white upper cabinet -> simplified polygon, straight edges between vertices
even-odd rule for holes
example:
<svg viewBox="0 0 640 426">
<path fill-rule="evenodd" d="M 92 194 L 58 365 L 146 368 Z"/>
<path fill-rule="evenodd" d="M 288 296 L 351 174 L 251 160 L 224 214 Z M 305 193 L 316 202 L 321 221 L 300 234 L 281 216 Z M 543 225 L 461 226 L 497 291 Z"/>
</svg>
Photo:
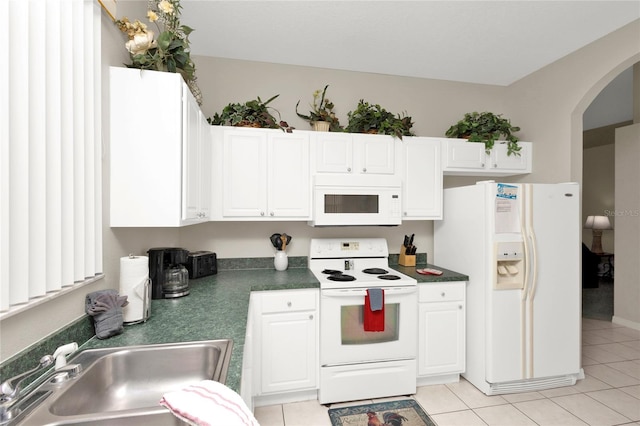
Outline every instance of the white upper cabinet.
<svg viewBox="0 0 640 426">
<path fill-rule="evenodd" d="M 395 165 L 396 145 L 402 142 L 388 135 L 373 135 L 327 132 L 312 132 L 311 136 L 313 143 L 314 158 L 313 163 L 313 172 L 318 173 L 363 174 L 396 174 Z"/>
<path fill-rule="evenodd" d="M 183 208 L 182 217 L 186 220 L 195 220 L 208 219 L 210 215 L 211 171 L 211 163 L 212 147 L 210 126 L 207 122 L 194 97 L 188 94 L 185 111 L 186 115 L 184 122 L 188 124 L 183 127 L 184 136 L 183 153 L 183 168 L 185 175 L 183 182 Z"/>
<path fill-rule="evenodd" d="M 497 140 L 489 155 L 485 151 L 484 143 L 469 142 L 463 139 L 443 139 L 443 145 L 442 162 L 444 175 L 477 176 L 505 176 L 532 173 L 532 144 L 528 142 L 517 142 L 521 146 L 520 155 L 507 155 L 507 142 Z"/>
<path fill-rule="evenodd" d="M 217 211 L 214 217 L 220 220 L 308 220 L 310 216 L 310 200 L 309 141 L 307 132 L 284 133 L 280 130 L 239 128 L 223 126 L 213 126 L 214 142 L 216 149 L 215 157 L 221 159 L 216 168 L 217 172 L 216 183 L 213 193 L 216 200 L 221 201 L 221 205 L 211 204 Z"/>
<path fill-rule="evenodd" d="M 110 68 L 110 227 L 174 227 L 208 221 L 210 185 L 206 171 L 210 161 L 206 154 L 210 147 L 208 124 L 180 74 L 115 67 Z"/>
<path fill-rule="evenodd" d="M 517 142 L 521 146 L 520 155 L 508 155 L 507 144 L 503 143 L 496 143 L 491 151 L 490 160 L 488 165 L 490 169 L 504 173 L 511 172 L 515 174 L 527 173 L 531 173 L 532 169 L 532 144 L 528 142 Z"/>
<path fill-rule="evenodd" d="M 403 205 L 402 216 L 403 220 L 433 220 L 442 218 L 442 196 L 443 192 L 441 158 L 441 140 L 436 138 L 414 137 L 404 137 L 401 143 L 402 147 L 402 153 L 400 157 L 402 161 L 401 167 L 403 179 Z"/>
</svg>

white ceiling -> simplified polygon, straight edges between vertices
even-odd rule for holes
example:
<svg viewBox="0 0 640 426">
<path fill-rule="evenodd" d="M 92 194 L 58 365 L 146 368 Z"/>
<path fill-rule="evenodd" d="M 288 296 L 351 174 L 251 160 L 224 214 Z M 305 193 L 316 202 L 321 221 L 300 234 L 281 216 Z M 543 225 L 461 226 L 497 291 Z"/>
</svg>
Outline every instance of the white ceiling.
<svg viewBox="0 0 640 426">
<path fill-rule="evenodd" d="M 190 36 L 193 54 L 276 63 L 496 85 L 508 85 L 640 17 L 640 0 L 626 1 L 482 1 L 434 1 L 424 0 L 402 1 L 338 1 L 322 0 L 256 1 L 182 0 L 182 23 L 196 29 Z"/>
</svg>

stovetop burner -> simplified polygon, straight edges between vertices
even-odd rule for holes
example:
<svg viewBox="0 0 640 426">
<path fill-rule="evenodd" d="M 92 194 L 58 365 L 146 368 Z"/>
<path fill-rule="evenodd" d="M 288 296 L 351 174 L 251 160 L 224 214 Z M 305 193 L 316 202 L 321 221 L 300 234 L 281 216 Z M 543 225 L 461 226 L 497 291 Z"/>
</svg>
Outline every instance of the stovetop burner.
<svg viewBox="0 0 640 426">
<path fill-rule="evenodd" d="M 374 274 L 378 275 L 387 274 L 388 272 L 387 270 L 380 268 L 369 268 L 365 269 L 361 272 L 368 274 Z"/>
<path fill-rule="evenodd" d="M 330 269 L 325 269 L 321 272 L 324 274 L 333 275 L 338 275 L 342 274 L 342 271 Z"/>
<path fill-rule="evenodd" d="M 394 275 L 389 274 L 387 275 L 380 275 L 377 277 L 378 279 L 387 280 L 400 280 L 401 278 L 400 276 Z"/>
<path fill-rule="evenodd" d="M 355 281 L 356 279 L 355 277 L 347 274 L 337 273 L 339 274 L 332 274 L 327 277 L 328 280 L 335 281 Z"/>
<path fill-rule="evenodd" d="M 308 267 L 319 282 L 321 290 L 352 289 L 360 289 L 378 287 L 388 288 L 414 286 L 418 283 L 416 279 L 406 275 L 389 264 L 389 252 L 387 242 L 384 238 L 312 238 L 309 245 Z"/>
</svg>

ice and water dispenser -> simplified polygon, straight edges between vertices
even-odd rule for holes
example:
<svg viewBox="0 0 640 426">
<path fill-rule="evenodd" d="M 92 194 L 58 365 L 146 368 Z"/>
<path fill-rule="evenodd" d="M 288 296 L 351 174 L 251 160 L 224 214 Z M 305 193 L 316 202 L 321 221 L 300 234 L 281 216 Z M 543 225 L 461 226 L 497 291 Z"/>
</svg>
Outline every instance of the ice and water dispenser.
<svg viewBox="0 0 640 426">
<path fill-rule="evenodd" d="M 500 242 L 496 243 L 495 263 L 496 271 L 494 285 L 494 289 L 498 290 L 503 289 L 521 289 L 524 287 L 525 273 L 525 263 L 523 241 L 515 241 L 513 242 Z"/>
</svg>

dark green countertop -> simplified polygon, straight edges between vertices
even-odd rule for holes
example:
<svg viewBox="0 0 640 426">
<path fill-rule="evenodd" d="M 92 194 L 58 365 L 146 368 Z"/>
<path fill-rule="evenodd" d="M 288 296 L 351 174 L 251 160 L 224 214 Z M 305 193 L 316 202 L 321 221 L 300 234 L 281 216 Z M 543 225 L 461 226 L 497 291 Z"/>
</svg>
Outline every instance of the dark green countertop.
<svg viewBox="0 0 640 426">
<path fill-rule="evenodd" d="M 145 323 L 126 326 L 122 334 L 103 340 L 94 337 L 81 346 L 80 350 L 98 348 L 221 339 L 233 339 L 233 347 L 226 385 L 235 391 L 240 392 L 240 383 L 243 351 L 250 295 L 251 291 L 313 288 L 319 288 L 319 282 L 307 268 L 290 268 L 286 271 L 279 272 L 272 269 L 236 270 L 221 270 L 218 274 L 190 281 L 190 295 L 181 298 L 152 300 L 150 319 Z"/>
<path fill-rule="evenodd" d="M 81 346 L 80 350 L 100 348 L 221 339 L 233 339 L 233 349 L 226 385 L 239 393 L 242 368 L 242 360 L 250 295 L 251 291 L 267 291 L 291 289 L 319 288 L 319 282 L 307 268 L 291 268 L 281 272 L 270 269 L 223 270 L 214 275 L 190 281 L 190 292 L 189 296 L 173 299 L 152 300 L 150 319 L 145 323 L 126 326 L 122 334 L 103 340 L 94 337 Z M 432 265 L 418 265 L 417 267 L 431 267 L 442 270 L 444 274 L 440 276 L 426 276 L 415 272 L 416 267 L 404 267 L 399 265 L 389 265 L 398 271 L 417 279 L 419 283 L 454 281 L 466 281 L 469 277 Z"/>
<path fill-rule="evenodd" d="M 460 281 L 468 281 L 468 276 L 443 268 L 430 264 L 417 264 L 416 266 L 406 267 L 408 266 L 394 265 L 390 265 L 390 267 L 417 280 L 418 284 L 447 282 Z M 415 269 L 428 268 L 437 269 L 443 271 L 443 275 L 426 275 L 418 274 Z"/>
</svg>

